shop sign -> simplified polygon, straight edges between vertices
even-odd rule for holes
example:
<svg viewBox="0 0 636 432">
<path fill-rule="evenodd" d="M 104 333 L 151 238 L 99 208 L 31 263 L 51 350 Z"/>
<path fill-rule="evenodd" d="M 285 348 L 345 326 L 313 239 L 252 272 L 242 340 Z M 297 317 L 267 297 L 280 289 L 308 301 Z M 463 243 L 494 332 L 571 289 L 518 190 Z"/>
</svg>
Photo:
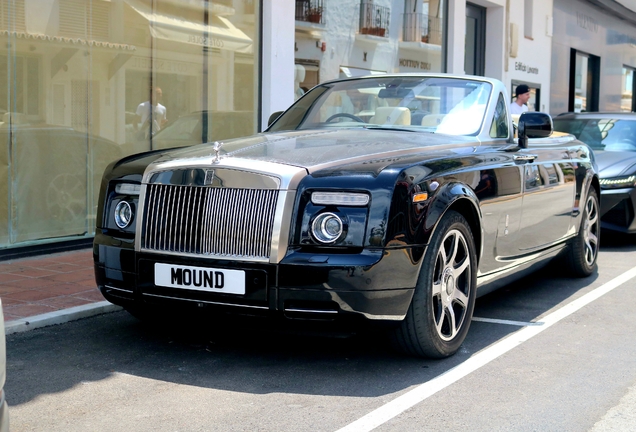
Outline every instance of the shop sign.
<svg viewBox="0 0 636 432">
<path fill-rule="evenodd" d="M 598 24 L 595 19 L 579 12 L 576 13 L 577 21 L 577 25 L 582 28 L 591 32 L 598 33 Z"/>
<path fill-rule="evenodd" d="M 188 43 L 196 44 L 198 45 L 221 49 L 224 48 L 224 42 L 222 39 L 211 37 L 206 37 L 199 35 L 188 35 L 187 40 Z"/>
<path fill-rule="evenodd" d="M 515 62 L 515 70 L 517 70 L 531 74 L 539 74 L 539 68 L 537 67 L 533 67 L 525 64 L 521 62 Z"/>
<path fill-rule="evenodd" d="M 403 58 L 399 59 L 399 66 L 402 67 L 406 67 L 425 70 L 431 70 L 431 64 L 427 62 L 422 62 L 417 60 L 405 59 L 401 59 Z"/>
</svg>

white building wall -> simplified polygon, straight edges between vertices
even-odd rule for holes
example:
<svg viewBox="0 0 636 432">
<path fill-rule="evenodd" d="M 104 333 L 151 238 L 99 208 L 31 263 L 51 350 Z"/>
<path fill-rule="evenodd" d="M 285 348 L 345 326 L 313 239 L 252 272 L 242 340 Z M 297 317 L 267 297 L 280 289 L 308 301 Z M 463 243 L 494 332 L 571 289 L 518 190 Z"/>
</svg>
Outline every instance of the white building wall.
<svg viewBox="0 0 636 432">
<path fill-rule="evenodd" d="M 636 28 L 633 14 L 630 20 L 612 13 L 607 9 L 601 9 L 587 1 L 579 0 L 554 0 L 554 39 L 552 49 L 552 98 L 550 112 L 554 115 L 569 111 L 570 71 L 570 57 L 571 49 L 599 57 L 600 65 L 598 111 L 619 111 L 621 107 L 621 100 L 624 90 L 622 80 L 623 67 L 636 68 Z M 623 1 L 622 4 L 632 12 L 636 12 L 636 2 Z"/>
<path fill-rule="evenodd" d="M 464 74 L 464 64 L 466 28 L 466 0 L 449 0 L 448 11 L 447 48 L 447 73 L 456 74 L 460 75 Z"/>
<path fill-rule="evenodd" d="M 264 130 L 267 126 L 269 116 L 276 111 L 281 111 L 289 107 L 294 101 L 293 93 L 294 73 L 294 44 L 295 0 L 283 0 L 269 1 L 262 1 L 263 15 L 262 42 L 262 59 L 261 92 L 262 99 L 261 112 L 261 125 L 260 130 Z"/>
<path fill-rule="evenodd" d="M 360 1 L 335 1 L 325 0 L 324 25 L 301 22 L 296 22 L 296 32 L 295 36 L 296 46 L 295 59 L 316 60 L 320 62 L 320 82 L 338 78 L 341 66 L 392 73 L 397 70 L 397 58 L 398 38 L 400 34 L 402 14 L 404 7 L 404 0 L 375 0 L 373 5 L 386 7 L 390 7 L 390 18 L 389 37 L 358 35 L 360 12 Z M 326 43 L 326 51 L 321 50 L 322 42 Z"/>
<path fill-rule="evenodd" d="M 548 112 L 550 106 L 551 64 L 552 35 L 553 31 L 552 24 L 553 0 L 510 0 L 510 28 L 514 29 L 516 23 L 518 44 L 516 56 L 512 56 L 513 52 L 509 48 L 508 53 L 507 71 L 504 75 L 504 80 L 511 89 L 510 84 L 512 80 L 533 84 L 539 84 L 541 88 L 540 111 Z M 524 29 L 527 22 L 524 7 L 527 1 L 532 4 L 532 17 L 531 38 L 523 35 L 528 31 Z M 509 31 L 511 41 L 513 38 L 512 32 Z"/>
<path fill-rule="evenodd" d="M 314 24 L 295 21 L 295 45 L 294 57 L 298 60 L 314 60 L 320 63 L 320 82 L 338 78 L 341 66 L 386 72 L 411 71 L 426 72 L 430 69 L 400 67 L 400 59 L 418 59 L 433 71 L 440 70 L 460 75 L 465 73 L 464 62 L 466 30 L 466 0 L 448 0 L 446 26 L 446 46 L 436 54 L 430 45 L 401 42 L 401 35 L 405 0 L 375 0 L 374 5 L 391 7 L 389 38 L 358 35 L 360 7 L 360 1 L 344 1 L 324 0 L 325 9 L 324 24 Z M 473 4 L 486 8 L 486 30 L 485 75 L 502 80 L 510 92 L 514 81 L 532 84 L 541 88 L 540 110 L 546 111 L 550 105 L 551 34 L 553 0 L 472 0 Z M 517 52 L 511 52 L 511 40 L 516 27 Z M 532 22 L 528 37 L 524 36 L 524 24 Z M 525 10 L 529 3 L 532 19 L 526 21 Z M 287 15 L 293 20 L 293 2 Z M 327 46 L 325 51 L 320 50 L 323 43 Z M 444 53 L 447 61 L 443 65 Z M 269 91 L 264 85 L 263 91 Z"/>
<path fill-rule="evenodd" d="M 485 75 L 503 81 L 510 93 L 513 81 L 540 85 L 541 91 L 540 110 L 545 111 L 549 108 L 552 31 L 552 0 L 475 0 L 470 3 L 486 8 L 486 34 Z M 464 74 L 464 58 L 466 15 L 466 0 L 450 0 L 448 22 L 447 71 L 454 74 Z M 532 4 L 532 25 L 531 38 L 524 36 L 525 8 L 527 3 Z M 515 54 L 512 44 L 516 35 L 517 48 Z"/>
</svg>

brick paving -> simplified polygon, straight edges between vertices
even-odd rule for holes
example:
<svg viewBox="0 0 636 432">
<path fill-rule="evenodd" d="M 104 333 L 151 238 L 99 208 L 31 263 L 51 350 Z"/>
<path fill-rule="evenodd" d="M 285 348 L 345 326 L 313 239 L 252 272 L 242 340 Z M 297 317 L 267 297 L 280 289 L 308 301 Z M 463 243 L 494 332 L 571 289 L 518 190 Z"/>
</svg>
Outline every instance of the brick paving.
<svg viewBox="0 0 636 432">
<path fill-rule="evenodd" d="M 0 297 L 2 301 L 5 322 L 91 303 L 102 302 L 104 298 L 96 287 L 93 268 L 92 248 L 75 251 L 58 253 L 5 261 L 0 261 Z"/>
</svg>

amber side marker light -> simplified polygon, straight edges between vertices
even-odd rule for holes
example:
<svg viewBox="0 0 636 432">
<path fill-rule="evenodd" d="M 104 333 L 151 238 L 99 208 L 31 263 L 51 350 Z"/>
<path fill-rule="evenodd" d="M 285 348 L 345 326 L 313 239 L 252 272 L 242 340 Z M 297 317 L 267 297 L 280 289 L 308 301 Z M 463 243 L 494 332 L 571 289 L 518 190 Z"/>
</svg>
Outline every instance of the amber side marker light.
<svg viewBox="0 0 636 432">
<path fill-rule="evenodd" d="M 413 203 L 420 203 L 426 201 L 428 198 L 428 193 L 426 192 L 422 192 L 420 193 L 416 193 L 413 197 Z"/>
</svg>

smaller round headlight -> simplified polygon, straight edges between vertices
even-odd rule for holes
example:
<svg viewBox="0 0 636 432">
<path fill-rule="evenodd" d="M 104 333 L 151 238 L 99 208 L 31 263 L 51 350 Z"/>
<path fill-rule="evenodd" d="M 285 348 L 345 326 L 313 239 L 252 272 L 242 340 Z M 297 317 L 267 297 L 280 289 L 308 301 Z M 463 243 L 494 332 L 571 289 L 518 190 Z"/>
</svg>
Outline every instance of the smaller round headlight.
<svg viewBox="0 0 636 432">
<path fill-rule="evenodd" d="M 312 234 L 316 240 L 322 243 L 331 243 L 337 240 L 343 233 L 344 225 L 340 217 L 333 213 L 322 213 L 315 218 L 312 224 Z"/>
<path fill-rule="evenodd" d="M 120 201 L 116 206 L 114 214 L 115 222 L 118 227 L 122 229 L 126 228 L 130 223 L 133 217 L 133 212 L 131 206 L 128 202 L 124 201 Z"/>
</svg>

